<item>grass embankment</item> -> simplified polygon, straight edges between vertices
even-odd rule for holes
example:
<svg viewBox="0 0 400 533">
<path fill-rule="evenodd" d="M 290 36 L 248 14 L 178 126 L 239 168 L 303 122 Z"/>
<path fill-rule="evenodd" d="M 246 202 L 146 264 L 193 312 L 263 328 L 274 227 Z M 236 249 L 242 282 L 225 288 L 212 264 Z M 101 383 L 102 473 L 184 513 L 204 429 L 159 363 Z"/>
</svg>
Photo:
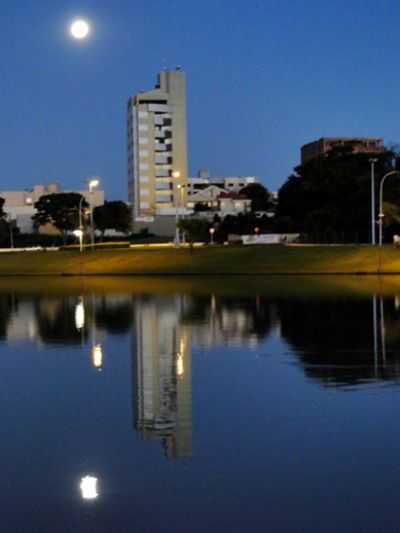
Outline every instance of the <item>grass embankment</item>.
<svg viewBox="0 0 400 533">
<path fill-rule="evenodd" d="M 195 249 L 192 254 L 188 248 L 141 248 L 86 251 L 82 254 L 74 250 L 51 252 L 33 252 L 3 253 L 0 257 L 0 275 L 78 275 L 82 273 L 88 275 L 211 275 L 256 274 L 372 274 L 385 273 L 400 274 L 400 250 L 390 246 L 379 247 L 361 246 L 243 246 L 223 247 L 216 246 Z"/>
</svg>

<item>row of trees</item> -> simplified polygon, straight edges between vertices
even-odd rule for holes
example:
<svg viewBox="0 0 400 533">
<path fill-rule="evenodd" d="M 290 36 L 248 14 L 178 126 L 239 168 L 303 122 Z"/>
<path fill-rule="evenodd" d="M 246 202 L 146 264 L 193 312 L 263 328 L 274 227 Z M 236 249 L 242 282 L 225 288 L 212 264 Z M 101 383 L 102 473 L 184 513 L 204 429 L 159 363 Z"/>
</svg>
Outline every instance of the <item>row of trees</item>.
<svg viewBox="0 0 400 533">
<path fill-rule="evenodd" d="M 350 149 L 339 147 L 324 155 L 295 168 L 294 172 L 286 181 L 279 191 L 275 222 L 276 230 L 302 232 L 310 236 L 320 234 L 330 235 L 337 240 L 354 241 L 355 237 L 364 242 L 370 242 L 371 224 L 371 154 L 353 153 Z M 400 212 L 400 180 L 395 178 L 385 182 L 384 199 L 385 225 L 387 237 L 395 232 L 399 232 Z M 379 178 L 395 168 L 398 155 L 396 149 L 388 149 L 384 152 L 376 155 L 375 173 L 377 177 L 376 196 L 376 205 L 378 206 Z"/>
<path fill-rule="evenodd" d="M 35 204 L 36 212 L 33 218 L 34 225 L 37 229 L 41 226 L 51 224 L 59 230 L 64 241 L 68 233 L 79 228 L 80 221 L 85 229 L 88 224 L 88 210 L 89 206 L 83 196 L 78 193 L 56 193 L 42 196 Z M 104 235 L 105 231 L 110 229 L 119 232 L 129 232 L 131 225 L 131 212 L 128 206 L 122 201 L 105 202 L 102 206 L 95 207 L 93 211 L 93 217 L 95 228 Z M 4 208 L 5 200 L 0 197 L 0 245 L 10 242 L 17 232 L 12 221 L 8 221 Z"/>
<path fill-rule="evenodd" d="M 5 200 L 4 199 L 0 197 L 0 245 L 8 241 L 9 240 L 10 230 L 10 224 L 7 220 L 5 210 L 4 212 L 4 208 Z"/>
<path fill-rule="evenodd" d="M 35 204 L 36 213 L 33 217 L 34 224 L 37 228 L 49 224 L 53 224 L 61 233 L 64 237 L 69 232 L 75 230 L 79 227 L 80 221 L 85 227 L 87 224 L 87 218 L 89 205 L 84 198 L 78 193 L 59 193 L 42 196 Z M 129 208 L 123 201 L 111 201 L 94 208 L 93 213 L 94 227 L 104 235 L 106 230 L 111 229 L 121 232 L 126 232 L 130 229 L 131 223 L 131 213 Z"/>
</svg>

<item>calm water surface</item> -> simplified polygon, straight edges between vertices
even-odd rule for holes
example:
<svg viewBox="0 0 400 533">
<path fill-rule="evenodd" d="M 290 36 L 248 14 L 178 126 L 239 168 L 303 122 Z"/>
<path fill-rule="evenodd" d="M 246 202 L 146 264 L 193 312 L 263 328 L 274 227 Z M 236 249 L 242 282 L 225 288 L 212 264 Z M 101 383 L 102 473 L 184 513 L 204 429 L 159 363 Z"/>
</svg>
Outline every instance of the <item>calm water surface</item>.
<svg viewBox="0 0 400 533">
<path fill-rule="evenodd" d="M 194 282 L 123 280 L 5 280 L 0 285 L 0 492 L 2 532 L 286 532 L 351 532 L 400 531 L 398 504 L 400 497 L 400 290 L 369 289 L 364 281 L 342 279 L 338 284 L 327 277 L 319 282 L 294 278 L 264 282 L 242 278 Z"/>
</svg>

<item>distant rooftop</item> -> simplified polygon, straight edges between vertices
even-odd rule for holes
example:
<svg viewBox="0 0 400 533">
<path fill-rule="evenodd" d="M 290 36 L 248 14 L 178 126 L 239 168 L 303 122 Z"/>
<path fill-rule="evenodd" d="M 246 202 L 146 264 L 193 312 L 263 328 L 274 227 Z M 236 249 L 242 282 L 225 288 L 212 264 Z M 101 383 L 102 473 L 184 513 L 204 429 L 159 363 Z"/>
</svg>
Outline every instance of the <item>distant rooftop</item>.
<svg viewBox="0 0 400 533">
<path fill-rule="evenodd" d="M 361 136 L 345 136 L 343 137 L 321 137 L 320 139 L 307 143 L 301 147 L 301 160 L 302 164 L 315 158 L 326 154 L 338 146 L 347 146 L 351 147 L 354 153 L 369 153 L 374 154 L 384 152 L 384 138 L 380 136 L 371 136 L 367 137 Z"/>
</svg>

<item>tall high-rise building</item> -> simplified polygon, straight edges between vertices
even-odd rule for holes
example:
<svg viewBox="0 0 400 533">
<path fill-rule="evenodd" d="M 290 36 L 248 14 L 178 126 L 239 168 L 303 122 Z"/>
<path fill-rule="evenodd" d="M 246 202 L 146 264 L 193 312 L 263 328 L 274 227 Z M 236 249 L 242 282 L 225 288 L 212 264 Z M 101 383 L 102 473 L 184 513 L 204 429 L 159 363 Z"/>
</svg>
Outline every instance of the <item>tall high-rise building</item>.
<svg viewBox="0 0 400 533">
<path fill-rule="evenodd" d="M 158 82 L 154 89 L 147 92 L 140 92 L 128 100 L 128 186 L 129 200 L 133 207 L 133 215 L 134 223 L 153 222 L 159 217 L 175 216 L 177 210 L 183 210 L 186 196 L 187 170 L 186 100 L 186 86 L 185 73 L 179 69 L 172 71 L 162 71 L 158 76 Z"/>
</svg>

